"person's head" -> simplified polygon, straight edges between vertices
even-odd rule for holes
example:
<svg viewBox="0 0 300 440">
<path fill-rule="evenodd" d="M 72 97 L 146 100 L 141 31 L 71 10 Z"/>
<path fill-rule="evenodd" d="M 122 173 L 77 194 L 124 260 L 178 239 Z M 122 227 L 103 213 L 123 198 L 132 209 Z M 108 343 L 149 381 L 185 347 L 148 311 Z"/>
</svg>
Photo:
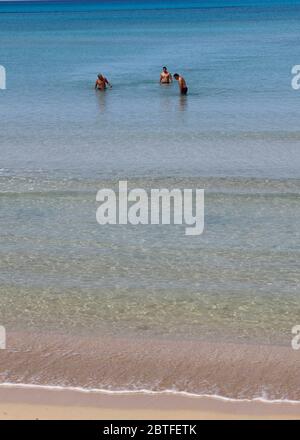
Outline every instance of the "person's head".
<svg viewBox="0 0 300 440">
<path fill-rule="evenodd" d="M 98 79 L 101 80 L 103 79 L 103 75 L 99 73 L 98 75 Z"/>
<path fill-rule="evenodd" d="M 165 65 L 163 68 L 163 72 L 166 73 L 168 72 L 167 68 Z"/>
<path fill-rule="evenodd" d="M 179 75 L 180 74 L 176 73 L 173 75 L 176 80 L 178 80 L 179 79 Z"/>
</svg>

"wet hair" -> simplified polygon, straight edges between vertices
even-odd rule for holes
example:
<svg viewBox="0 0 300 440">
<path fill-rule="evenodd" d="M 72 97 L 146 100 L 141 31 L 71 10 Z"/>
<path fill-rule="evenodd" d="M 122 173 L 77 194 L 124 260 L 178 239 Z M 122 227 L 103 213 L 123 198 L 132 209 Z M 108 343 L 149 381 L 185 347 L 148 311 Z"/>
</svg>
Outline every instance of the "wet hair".
<svg viewBox="0 0 300 440">
<path fill-rule="evenodd" d="M 179 74 L 178 73 L 174 73 L 174 75 L 172 75 L 176 78 L 179 78 Z"/>
<path fill-rule="evenodd" d="M 99 79 L 103 76 L 100 72 L 98 75 L 97 75 Z"/>
<path fill-rule="evenodd" d="M 163 70 L 167 70 L 167 67 L 165 66 L 164 65 Z"/>
</svg>

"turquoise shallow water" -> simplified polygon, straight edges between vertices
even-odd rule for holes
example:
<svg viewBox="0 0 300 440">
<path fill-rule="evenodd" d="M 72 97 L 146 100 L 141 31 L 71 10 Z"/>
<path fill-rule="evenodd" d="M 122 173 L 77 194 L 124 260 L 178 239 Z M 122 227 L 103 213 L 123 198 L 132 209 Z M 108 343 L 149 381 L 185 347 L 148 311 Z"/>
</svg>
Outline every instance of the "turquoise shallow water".
<svg viewBox="0 0 300 440">
<path fill-rule="evenodd" d="M 40 177 L 36 178 L 4 177 L 0 179 L 1 201 L 1 241 L 0 262 L 1 302 L 0 319 L 12 330 L 64 330 L 69 333 L 125 334 L 142 337 L 149 336 L 213 340 L 290 344 L 292 327 L 297 322 L 300 310 L 299 285 L 299 180 L 274 180 L 214 178 L 142 178 L 129 180 L 129 188 L 205 188 L 205 230 L 202 236 L 186 237 L 184 226 L 141 226 L 99 226 L 96 220 L 95 188 L 117 188 L 115 180 L 60 180 Z"/>
<path fill-rule="evenodd" d="M 0 91 L 1 132 L 0 136 L 0 323 L 6 325 L 8 332 L 61 332 L 73 336 L 92 335 L 178 341 L 211 341 L 290 346 L 291 329 L 300 319 L 299 232 L 300 156 L 299 93 L 291 89 L 291 67 L 299 63 L 300 5 L 283 2 L 266 3 L 253 7 L 248 4 L 226 7 L 219 2 L 183 8 L 182 2 L 172 7 L 160 4 L 133 7 L 135 3 L 115 2 L 112 10 L 105 4 L 44 4 L 0 5 L 0 63 L 7 69 L 7 91 Z M 101 227 L 96 223 L 96 192 L 104 186 L 115 187 L 120 178 L 128 179 L 130 187 L 157 188 L 205 188 L 205 232 L 201 237 L 189 238 L 184 235 L 184 228 L 175 226 Z M 176 84 L 165 88 L 158 85 L 159 71 L 165 63 L 173 73 L 176 69 L 187 78 L 190 94 L 181 99 Z M 102 70 L 113 84 L 113 89 L 101 94 L 92 90 L 97 72 Z M 287 389 L 276 389 L 273 396 L 290 395 Z M 137 386 L 134 374 L 129 383 Z M 19 372 L 18 381 L 28 377 Z M 171 382 L 176 387 L 176 373 Z"/>
</svg>

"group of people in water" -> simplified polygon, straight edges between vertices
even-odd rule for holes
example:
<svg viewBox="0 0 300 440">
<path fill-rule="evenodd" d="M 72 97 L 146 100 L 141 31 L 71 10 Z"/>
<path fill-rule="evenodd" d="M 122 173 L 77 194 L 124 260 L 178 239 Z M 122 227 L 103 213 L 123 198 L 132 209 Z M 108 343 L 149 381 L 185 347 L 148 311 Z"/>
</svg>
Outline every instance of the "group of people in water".
<svg viewBox="0 0 300 440">
<path fill-rule="evenodd" d="M 188 88 L 185 80 L 182 76 L 177 73 L 175 73 L 172 77 L 172 74 L 168 71 L 167 67 L 163 67 L 162 71 L 160 75 L 160 81 L 159 79 L 160 84 L 171 84 L 173 81 L 173 77 L 178 83 L 181 96 L 182 95 L 186 95 L 188 91 Z M 112 88 L 111 84 L 105 76 L 101 74 L 98 74 L 95 85 L 95 89 L 103 91 L 108 87 Z"/>
</svg>

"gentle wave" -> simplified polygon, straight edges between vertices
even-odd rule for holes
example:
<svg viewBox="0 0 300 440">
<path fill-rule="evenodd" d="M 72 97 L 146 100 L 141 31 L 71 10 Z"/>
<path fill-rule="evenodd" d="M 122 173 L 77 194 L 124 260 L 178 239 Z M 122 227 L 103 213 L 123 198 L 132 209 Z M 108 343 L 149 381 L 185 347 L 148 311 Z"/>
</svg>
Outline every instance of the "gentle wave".
<svg viewBox="0 0 300 440">
<path fill-rule="evenodd" d="M 293 404 L 300 404 L 300 400 L 278 399 L 268 399 L 265 397 L 258 397 L 251 399 L 244 399 L 230 398 L 225 396 L 210 394 L 199 394 L 169 389 L 158 391 L 145 389 L 131 390 L 115 390 L 79 387 L 51 385 L 43 385 L 5 382 L 0 384 L 0 388 L 10 388 L 33 389 L 60 391 L 67 391 L 85 393 L 93 393 L 113 395 L 175 395 L 193 398 L 209 398 L 222 401 L 246 403 L 249 402 L 259 402 L 271 404 L 280 404 L 284 403 Z"/>
</svg>

